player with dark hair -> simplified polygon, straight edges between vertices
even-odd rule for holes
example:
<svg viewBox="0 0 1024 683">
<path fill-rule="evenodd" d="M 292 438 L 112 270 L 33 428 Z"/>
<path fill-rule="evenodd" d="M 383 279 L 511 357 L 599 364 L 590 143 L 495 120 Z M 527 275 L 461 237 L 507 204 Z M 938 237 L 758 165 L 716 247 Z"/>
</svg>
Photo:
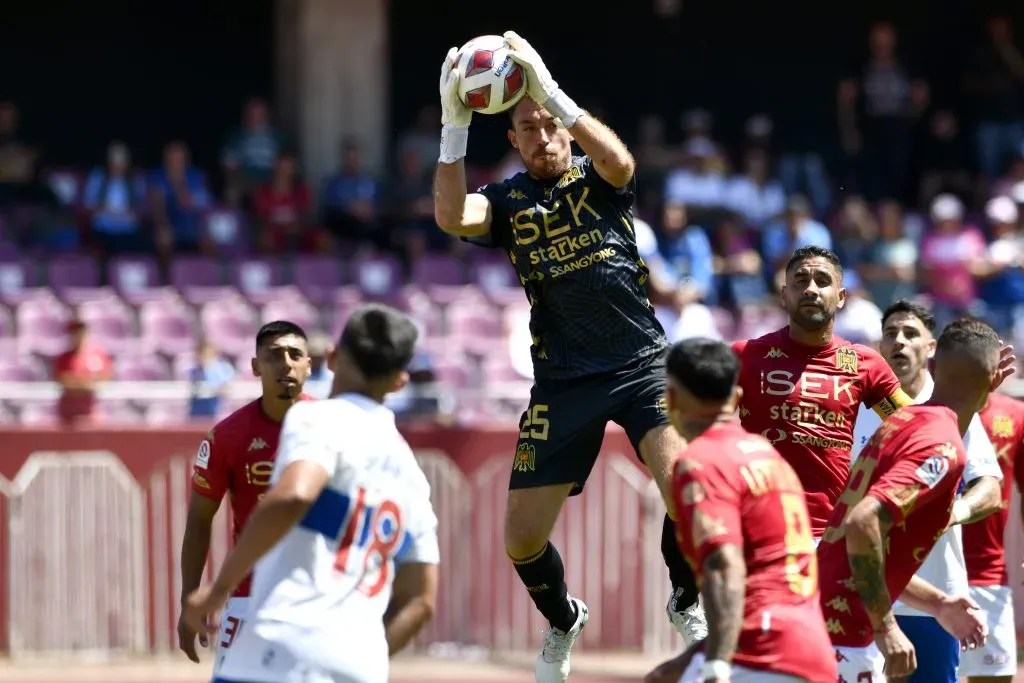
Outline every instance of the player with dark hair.
<svg viewBox="0 0 1024 683">
<path fill-rule="evenodd" d="M 193 466 L 192 488 L 181 551 L 181 600 L 185 599 L 200 583 L 208 559 L 213 521 L 225 494 L 229 496 L 233 521 L 233 537 L 237 539 L 254 507 L 269 485 L 282 422 L 286 414 L 295 403 L 312 399 L 301 391 L 310 374 L 310 359 L 305 331 L 291 321 L 274 321 L 264 325 L 257 331 L 254 356 L 251 361 L 253 375 L 261 380 L 261 398 L 247 404 L 216 424 L 200 444 Z M 223 628 L 218 637 L 214 674 L 236 635 L 247 607 L 250 585 L 247 579 L 239 584 L 228 604 L 223 620 Z M 178 623 L 179 648 L 194 662 L 199 662 L 196 646 L 196 633 L 181 616 Z M 199 634 L 201 646 L 208 646 L 207 634 Z"/>
<path fill-rule="evenodd" d="M 663 526 L 663 551 L 674 591 L 668 608 L 670 619 L 688 643 L 707 635 L 693 578 L 674 541 L 670 488 L 671 459 L 686 446 L 669 426 L 662 401 L 665 383 L 662 357 L 667 341 L 646 294 L 648 270 L 637 250 L 632 217 L 636 186 L 634 158 L 613 131 L 575 104 L 557 85 L 537 52 L 517 34 L 507 32 L 511 55 L 526 71 L 528 94 L 514 109 L 508 139 L 521 156 L 527 171 L 467 194 L 464 159 L 472 113 L 458 97 L 457 48 L 450 50 L 441 71 L 442 141 L 434 188 L 436 221 L 444 232 L 507 253 L 530 302 L 534 384 L 528 409 L 522 417 L 510 481 L 504 537 L 507 552 L 538 609 L 551 624 L 534 672 L 541 683 L 561 683 L 569 674 L 569 651 L 589 617 L 585 603 L 567 593 L 562 559 L 548 539 L 568 495 L 580 494 L 595 462 L 609 420 L 621 425 L 660 489 L 669 513 Z M 586 153 L 573 157 L 573 141 Z"/>
<path fill-rule="evenodd" d="M 677 536 L 683 552 L 698 575 L 709 631 L 707 639 L 649 673 L 644 683 L 695 683 L 707 681 L 770 681 L 778 683 L 836 683 L 837 669 L 820 606 L 815 552 L 803 490 L 795 473 L 765 438 L 745 431 L 734 417 L 743 390 L 736 385 L 740 361 L 726 343 L 705 339 L 690 339 L 674 344 L 667 357 L 668 386 L 666 396 L 671 423 L 690 444 L 676 461 L 672 490 L 677 513 Z"/>
<path fill-rule="evenodd" d="M 952 525 L 936 539 L 934 546 L 915 575 L 949 595 L 968 595 L 963 546 L 958 526 L 984 518 L 999 509 L 1002 474 L 991 443 L 979 418 L 975 416 L 963 438 L 967 459 L 962 479 L 963 494 L 954 503 Z M 896 374 L 904 390 L 917 405 L 931 399 L 934 382 L 928 366 L 936 348 L 934 316 L 922 305 L 899 299 L 885 310 L 882 317 L 882 336 L 879 347 L 880 353 Z M 927 647 L 930 656 L 918 660 L 918 669 L 907 679 L 911 683 L 955 683 L 959 681 L 960 644 L 930 615 L 898 601 L 892 606 L 900 628 L 919 651 Z M 862 406 L 857 420 L 851 460 L 855 460 L 883 421 L 876 413 Z M 1010 354 L 1007 374 L 1012 371 L 1013 358 Z"/>
<path fill-rule="evenodd" d="M 994 447 L 1003 477 L 1001 492 L 1001 510 L 962 528 L 963 544 L 969 588 L 968 593 L 985 614 L 989 635 L 984 645 L 963 654 L 958 673 L 972 683 L 1011 683 L 1017 671 L 1016 625 L 1012 591 L 1009 585 L 1004 538 L 1011 500 L 1011 482 L 1015 479 L 1019 493 L 1024 491 L 1024 403 L 1004 394 L 992 393 L 978 416 Z"/>
<path fill-rule="evenodd" d="M 245 622 L 215 679 L 216 683 L 283 683 L 308 682 L 387 683 L 390 657 L 402 650 L 430 618 L 436 601 L 439 555 L 436 518 L 430 500 L 430 487 L 410 447 L 396 428 L 394 414 L 382 404 L 386 395 L 405 387 L 418 333 L 412 321 L 392 308 L 369 304 L 351 314 L 330 361 L 334 375 L 331 399 L 295 405 L 285 418 L 271 483 L 213 583 L 194 591 L 186 600 L 185 617 L 191 628 L 207 633 L 216 628 L 216 615 L 234 589 L 255 566 L 251 603 Z"/>
<path fill-rule="evenodd" d="M 940 624 L 968 648 L 983 642 L 987 630 L 976 604 L 966 596 L 950 596 L 915 575 L 928 553 L 953 518 L 953 505 L 967 459 L 962 436 L 1000 378 L 1001 341 L 993 329 L 980 321 L 962 320 L 947 325 L 937 343 L 932 398 L 927 403 L 901 408 L 880 425 L 850 472 L 849 482 L 830 518 L 818 550 L 822 607 L 843 680 L 880 680 L 911 675 L 917 667 L 914 647 L 901 629 L 892 610 L 895 598 L 936 618 Z"/>
<path fill-rule="evenodd" d="M 739 409 L 743 427 L 768 439 L 797 473 L 806 492 L 813 536 L 820 538 L 833 507 L 847 482 L 854 427 L 861 402 L 885 417 L 911 402 L 891 369 L 876 351 L 834 335 L 835 314 L 845 305 L 842 264 L 834 252 L 814 245 L 797 249 L 787 263 L 781 301 L 789 317 L 788 326 L 754 340 L 736 342 L 733 347 L 741 360 L 740 385 L 744 393 Z"/>
</svg>

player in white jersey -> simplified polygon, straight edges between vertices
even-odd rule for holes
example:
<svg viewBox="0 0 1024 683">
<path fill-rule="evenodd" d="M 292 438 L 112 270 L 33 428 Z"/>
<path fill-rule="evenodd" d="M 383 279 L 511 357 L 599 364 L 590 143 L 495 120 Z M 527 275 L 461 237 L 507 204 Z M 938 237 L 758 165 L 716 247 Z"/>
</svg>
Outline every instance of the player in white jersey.
<svg viewBox="0 0 1024 683">
<path fill-rule="evenodd" d="M 963 494 L 954 504 L 950 526 L 937 540 L 916 575 L 951 596 L 967 596 L 969 592 L 960 525 L 978 520 L 1000 509 L 1002 473 L 991 442 L 977 414 L 963 438 L 968 460 L 962 478 Z M 935 350 L 935 319 L 925 307 L 905 301 L 897 301 L 888 307 L 882 317 L 883 335 L 879 351 L 898 378 L 904 391 L 918 404 L 929 401 L 934 383 L 927 366 Z M 899 626 L 919 652 L 917 669 L 907 680 L 913 683 L 957 683 L 961 645 L 931 616 L 897 601 L 893 607 Z M 882 422 L 876 413 L 862 408 L 855 426 L 851 465 Z M 1009 357 L 1004 349 L 1004 359 Z"/>
<path fill-rule="evenodd" d="M 237 583 L 256 565 L 248 615 L 217 675 L 216 683 L 386 683 L 390 657 L 402 649 L 431 617 L 436 596 L 439 555 L 436 518 L 430 504 L 430 487 L 412 452 L 396 428 L 393 413 L 382 404 L 385 395 L 401 388 L 408 380 L 406 368 L 413 355 L 417 333 L 412 321 L 396 311 L 376 304 L 356 311 L 348 320 L 331 362 L 335 374 L 331 400 L 294 405 L 285 418 L 270 488 L 254 512 L 213 584 L 196 590 L 187 600 L 185 615 L 191 627 L 205 634 L 216 631 L 216 616 Z"/>
</svg>

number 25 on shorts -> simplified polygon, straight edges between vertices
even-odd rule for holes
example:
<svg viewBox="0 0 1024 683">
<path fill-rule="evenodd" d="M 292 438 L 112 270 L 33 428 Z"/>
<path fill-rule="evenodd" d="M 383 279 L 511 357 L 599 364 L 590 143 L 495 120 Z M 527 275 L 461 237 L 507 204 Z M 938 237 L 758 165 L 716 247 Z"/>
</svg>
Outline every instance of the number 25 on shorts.
<svg viewBox="0 0 1024 683">
<path fill-rule="evenodd" d="M 545 404 L 536 404 L 529 407 L 524 413 L 519 436 L 524 439 L 531 439 L 539 441 L 543 441 L 547 440 L 549 431 L 549 421 L 546 416 L 548 412 L 549 406 Z"/>
</svg>

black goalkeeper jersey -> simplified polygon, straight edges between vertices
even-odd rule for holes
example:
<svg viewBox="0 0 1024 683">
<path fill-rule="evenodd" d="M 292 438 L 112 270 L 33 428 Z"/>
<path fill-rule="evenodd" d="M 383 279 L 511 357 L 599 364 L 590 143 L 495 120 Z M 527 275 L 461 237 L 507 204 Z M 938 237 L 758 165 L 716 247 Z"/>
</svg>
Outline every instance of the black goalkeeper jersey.
<svg viewBox="0 0 1024 683">
<path fill-rule="evenodd" d="M 600 177 L 588 156 L 574 157 L 570 168 L 559 178 L 543 182 L 524 172 L 479 190 L 492 204 L 492 225 L 488 236 L 468 240 L 479 245 L 504 249 L 516 271 L 531 306 L 532 351 L 536 380 L 566 379 L 616 371 L 661 352 L 668 343 L 647 296 L 648 269 L 638 253 L 633 228 L 632 207 L 635 196 L 635 179 L 624 189 L 616 189 Z"/>
</svg>

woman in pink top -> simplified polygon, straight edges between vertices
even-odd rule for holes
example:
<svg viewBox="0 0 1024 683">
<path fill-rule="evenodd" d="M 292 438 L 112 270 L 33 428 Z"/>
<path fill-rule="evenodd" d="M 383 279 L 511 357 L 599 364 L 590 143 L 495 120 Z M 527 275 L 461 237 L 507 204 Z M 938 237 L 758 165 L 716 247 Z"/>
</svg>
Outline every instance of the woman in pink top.
<svg viewBox="0 0 1024 683">
<path fill-rule="evenodd" d="M 950 194 L 941 194 L 932 202 L 931 215 L 934 226 L 924 239 L 921 248 L 922 287 L 934 300 L 936 308 L 936 317 L 946 319 L 967 313 L 977 299 L 977 278 L 985 269 L 986 241 L 981 231 L 974 227 L 963 225 L 963 206 L 958 198 Z"/>
</svg>

